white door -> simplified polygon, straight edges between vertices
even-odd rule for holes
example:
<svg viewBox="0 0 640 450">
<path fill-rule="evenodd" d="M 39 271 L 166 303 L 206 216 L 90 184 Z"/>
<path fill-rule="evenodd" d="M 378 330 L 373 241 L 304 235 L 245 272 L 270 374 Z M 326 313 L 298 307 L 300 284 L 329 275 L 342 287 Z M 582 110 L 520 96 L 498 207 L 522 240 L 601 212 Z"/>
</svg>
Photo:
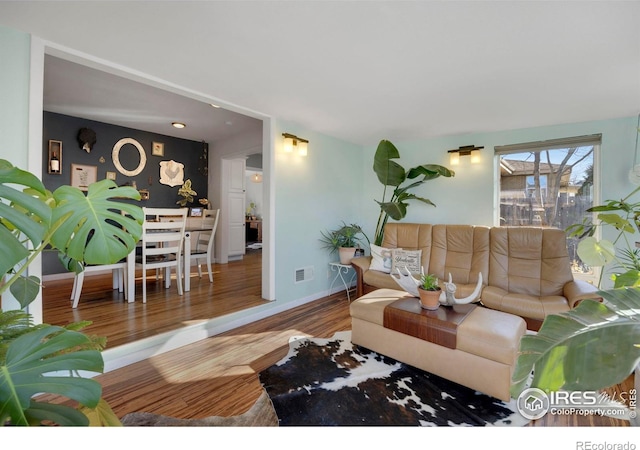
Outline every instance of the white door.
<svg viewBox="0 0 640 450">
<path fill-rule="evenodd" d="M 243 158 L 229 160 L 228 170 L 229 168 L 229 182 L 227 195 L 228 201 L 229 245 L 229 256 L 240 256 L 245 254 L 246 241 L 245 226 L 245 172 L 246 160 Z"/>
</svg>

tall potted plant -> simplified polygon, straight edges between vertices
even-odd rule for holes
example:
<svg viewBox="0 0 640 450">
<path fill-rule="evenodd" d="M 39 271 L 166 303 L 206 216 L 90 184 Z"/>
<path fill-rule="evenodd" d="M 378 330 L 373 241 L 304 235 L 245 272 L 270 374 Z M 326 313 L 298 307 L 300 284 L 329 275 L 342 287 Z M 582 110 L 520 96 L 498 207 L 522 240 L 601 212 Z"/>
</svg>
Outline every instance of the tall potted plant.
<svg viewBox="0 0 640 450">
<path fill-rule="evenodd" d="M 17 168 L 5 160 L 0 160 L 0 274 L 4 281 L 0 286 L 0 296 L 9 290 L 24 309 L 36 298 L 40 288 L 40 280 L 34 276 L 25 277 L 24 272 L 37 256 L 48 246 L 58 250 L 69 270 L 81 271 L 85 264 L 111 264 L 123 258 L 133 250 L 140 237 L 143 214 L 139 206 L 118 199 L 139 200 L 141 195 L 133 187 L 117 187 L 112 180 L 103 180 L 89 186 L 87 194 L 72 186 L 63 186 L 50 193 L 35 175 Z M 97 381 L 79 376 L 80 371 L 100 373 L 105 369 L 101 352 L 105 340 L 88 337 L 79 331 L 89 323 L 72 324 L 68 326 L 34 325 L 32 317 L 22 310 L 0 311 L 0 425 L 38 425 L 51 423 L 61 425 L 116 425 L 120 422 L 102 398 L 102 387 Z M 78 408 L 38 401 L 38 394 L 60 395 L 76 402 Z"/>
<path fill-rule="evenodd" d="M 375 233 L 374 244 L 382 245 L 384 233 L 384 227 L 390 217 L 398 221 L 404 218 L 407 214 L 408 200 L 415 200 L 432 206 L 436 206 L 432 201 L 408 192 L 428 181 L 440 177 L 453 177 L 455 172 L 441 165 L 427 164 L 412 168 L 407 171 L 392 159 L 398 159 L 400 155 L 396 147 L 389 140 L 381 140 L 375 153 L 373 169 L 378 179 L 384 186 L 382 201 L 376 201 L 380 207 L 380 211 Z M 393 189 L 389 198 L 387 198 L 387 190 L 388 186 Z M 403 184 L 406 180 L 417 180 L 404 185 Z"/>
</svg>

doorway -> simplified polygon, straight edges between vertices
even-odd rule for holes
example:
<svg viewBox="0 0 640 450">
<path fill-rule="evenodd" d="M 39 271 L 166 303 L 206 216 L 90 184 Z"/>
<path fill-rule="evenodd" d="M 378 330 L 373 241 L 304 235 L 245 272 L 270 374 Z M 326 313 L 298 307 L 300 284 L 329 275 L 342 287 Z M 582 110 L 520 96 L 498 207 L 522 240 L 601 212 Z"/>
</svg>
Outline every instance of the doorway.
<svg viewBox="0 0 640 450">
<path fill-rule="evenodd" d="M 196 94 L 190 90 L 156 80 L 147 79 L 121 68 L 87 57 L 80 57 L 70 51 L 64 51 L 58 48 L 49 47 L 42 41 L 40 45 L 32 45 L 33 59 L 42 58 L 44 67 L 47 58 L 52 57 L 70 64 L 76 64 L 86 69 L 90 69 L 104 77 L 111 77 L 110 82 L 116 77 L 126 83 L 137 83 L 144 90 L 155 89 L 175 98 L 179 97 L 186 102 L 191 102 L 195 105 L 211 107 L 214 102 L 219 106 L 226 108 L 224 104 L 217 99 L 200 94 Z M 273 152 L 271 118 L 251 112 L 247 112 L 235 106 L 229 106 L 228 110 L 234 112 L 239 117 L 244 116 L 261 122 L 261 148 L 265 150 L 262 155 L 266 174 L 269 170 Z M 272 259 L 268 257 L 262 259 L 262 298 L 269 300 L 274 300 L 274 268 Z M 34 141 L 41 141 L 42 133 L 41 125 L 42 121 L 42 114 L 48 101 L 46 89 L 42 106 L 38 110 L 37 106 L 31 110 L 31 123 L 30 136 L 34 137 Z M 267 225 L 272 218 L 270 194 L 271 190 L 266 189 L 265 194 L 265 208 L 263 212 L 267 226 L 263 229 L 265 245 L 269 249 L 273 241 L 272 228 Z M 42 148 L 37 145 L 31 145 L 29 158 L 36 161 L 42 158 Z M 33 302 L 40 311 L 29 311 L 36 317 L 42 317 L 42 302 Z M 127 117 L 124 110 L 117 109 L 118 116 Z M 214 158 L 208 161 L 210 167 L 218 163 Z M 42 89 L 44 86 L 37 86 L 33 83 L 31 89 L 35 90 Z M 43 84 L 48 81 L 46 69 Z M 43 76 L 35 73 L 33 78 L 37 79 Z M 37 72 L 37 65 L 31 69 Z M 33 98 L 40 98 L 36 94 Z M 40 55 L 34 54 L 40 51 Z M 56 93 L 62 93 L 57 89 Z M 40 123 L 40 129 L 36 128 Z"/>
</svg>

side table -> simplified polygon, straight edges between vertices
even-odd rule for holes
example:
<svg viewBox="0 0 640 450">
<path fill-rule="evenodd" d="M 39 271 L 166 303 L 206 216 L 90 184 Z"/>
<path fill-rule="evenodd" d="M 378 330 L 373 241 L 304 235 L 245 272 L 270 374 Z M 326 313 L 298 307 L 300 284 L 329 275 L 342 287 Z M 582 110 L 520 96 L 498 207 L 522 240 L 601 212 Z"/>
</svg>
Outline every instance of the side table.
<svg viewBox="0 0 640 450">
<path fill-rule="evenodd" d="M 333 279 L 330 287 L 329 292 L 331 292 L 333 286 L 338 279 L 340 279 L 344 287 L 347 294 L 348 301 L 350 302 L 350 294 L 351 286 L 355 278 L 356 274 L 354 270 L 351 265 L 347 265 L 336 262 L 330 262 L 329 264 L 331 271 L 336 273 Z M 346 280 L 344 276 L 350 272 L 348 271 L 354 271 L 349 281 Z"/>
</svg>

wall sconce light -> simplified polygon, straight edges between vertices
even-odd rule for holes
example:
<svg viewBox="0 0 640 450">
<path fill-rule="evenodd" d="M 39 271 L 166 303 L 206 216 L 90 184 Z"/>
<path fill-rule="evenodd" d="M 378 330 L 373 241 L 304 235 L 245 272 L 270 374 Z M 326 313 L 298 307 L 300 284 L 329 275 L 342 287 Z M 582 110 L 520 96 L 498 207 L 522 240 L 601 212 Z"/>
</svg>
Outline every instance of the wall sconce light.
<svg viewBox="0 0 640 450">
<path fill-rule="evenodd" d="M 252 182 L 257 183 L 261 183 L 263 180 L 262 175 L 257 172 L 256 172 L 250 178 Z"/>
<path fill-rule="evenodd" d="M 460 160 L 460 156 L 471 156 L 471 163 L 475 164 L 480 162 L 480 149 L 484 148 L 483 146 L 477 147 L 479 146 L 470 145 L 468 146 L 463 146 L 453 150 L 449 150 L 448 152 L 450 156 L 450 165 L 458 165 Z"/>
<path fill-rule="evenodd" d="M 301 156 L 307 156 L 308 150 L 308 143 L 309 141 L 288 133 L 283 133 L 284 141 L 284 151 L 288 153 L 297 152 Z"/>
</svg>

